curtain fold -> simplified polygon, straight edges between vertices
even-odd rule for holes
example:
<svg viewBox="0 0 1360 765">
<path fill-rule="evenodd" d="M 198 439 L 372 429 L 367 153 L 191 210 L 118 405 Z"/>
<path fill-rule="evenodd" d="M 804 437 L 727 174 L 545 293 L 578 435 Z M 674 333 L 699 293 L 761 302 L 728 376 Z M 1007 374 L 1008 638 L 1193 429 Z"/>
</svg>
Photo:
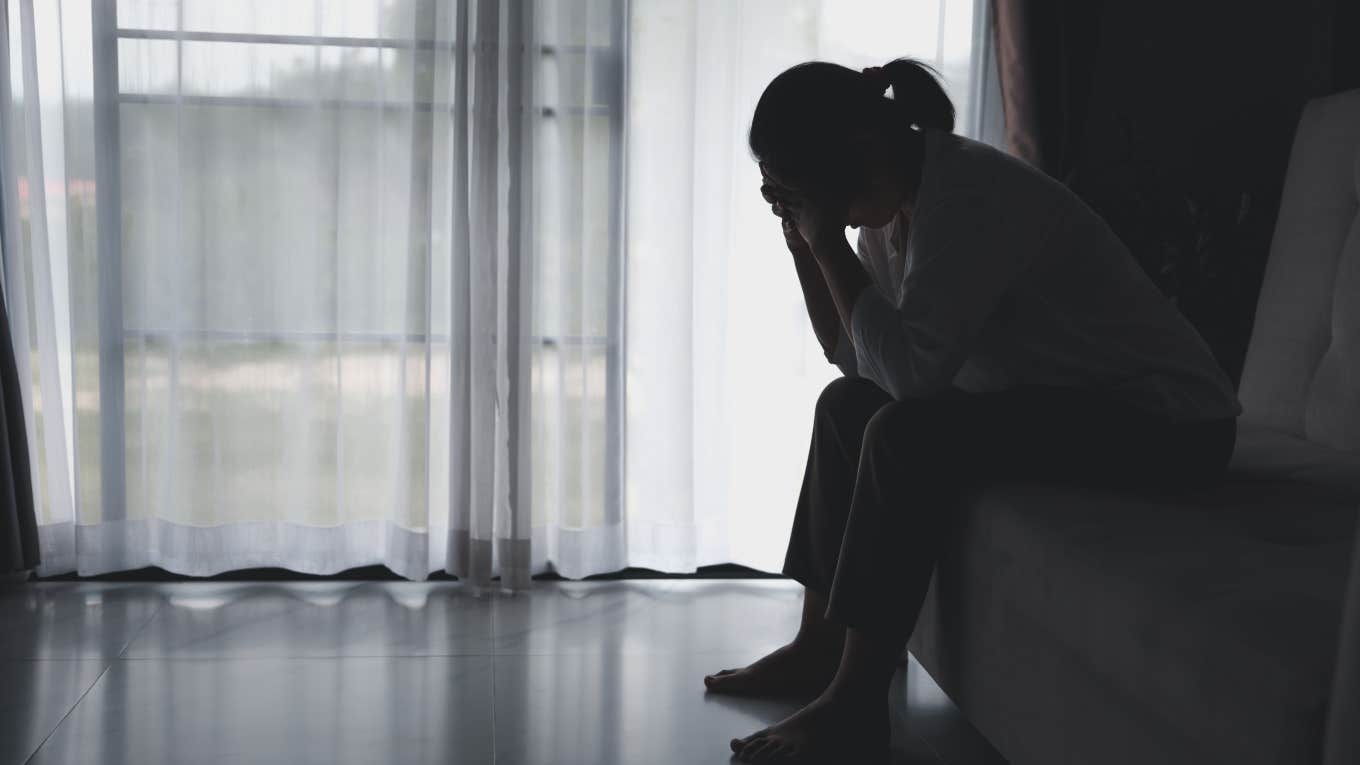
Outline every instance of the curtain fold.
<svg viewBox="0 0 1360 765">
<path fill-rule="evenodd" d="M 37 568 L 40 562 L 38 533 L 31 480 L 30 465 L 19 376 L 11 339 L 7 307 L 0 301 L 0 545 L 0 575 L 21 573 Z M 7 243 L 0 239 L 0 249 Z"/>
<path fill-rule="evenodd" d="M 533 87 L 532 152 L 531 237 L 534 296 L 530 312 L 533 338 L 529 430 L 525 438 L 533 475 L 518 482 L 532 499 L 532 554 L 536 563 L 571 579 L 618 570 L 630 565 L 624 532 L 628 522 L 621 496 L 626 339 L 622 318 L 624 265 L 623 212 L 627 204 L 622 168 L 627 146 L 623 118 L 627 102 L 628 52 L 627 18 L 637 7 L 625 0 L 582 0 L 570 3 L 538 1 L 532 75 L 523 81 Z"/>
<path fill-rule="evenodd" d="M 32 394 L 28 382 L 29 359 L 26 346 L 17 345 L 15 338 L 26 328 L 26 316 L 21 314 L 11 323 L 11 300 L 15 297 L 23 301 L 25 286 L 10 269 L 10 254 L 22 247 L 21 232 L 11 221 L 8 212 L 18 208 L 20 191 L 16 184 L 5 182 L 0 196 L 0 257 L 4 258 L 4 299 L 0 309 L 0 335 L 5 339 L 0 345 L 0 417 L 3 421 L 0 448 L 0 548 L 0 572 L 12 574 L 36 568 L 43 560 L 38 533 L 33 481 L 37 478 L 31 458 L 35 442 L 35 431 L 27 414 Z M 13 22 L 7 11 L 0 23 L 0 107 L 10 104 L 10 26 Z M 0 180 L 7 181 L 14 177 L 14 155 L 8 151 L 14 138 L 10 129 L 12 114 L 0 110 Z"/>
<path fill-rule="evenodd" d="M 37 483 L 41 573 L 95 573 L 153 565 L 193 576 L 264 565 L 320 574 L 378 562 L 416 580 L 442 568 L 478 584 L 523 587 L 532 568 L 526 468 L 531 251 L 524 243 L 529 165 L 523 159 L 533 5 L 497 0 L 240 4 L 192 0 L 52 3 L 10 0 L 4 195 L 5 273 L 19 381 Z"/>
<path fill-rule="evenodd" d="M 9 315 L 9 299 L 0 300 L 0 574 L 13 575 L 36 568 L 40 562 L 39 546 L 29 451 L 28 430 L 25 426 L 25 405 Z M 0 20 L 0 105 L 8 104 L 9 56 L 8 14 Z M 18 246 L 13 228 L 0 225 L 0 254 Z M 8 119 L 0 114 L 0 148 L 9 146 Z M 15 189 L 7 184 L 0 191 L 0 209 L 6 208 Z M 0 178 L 9 177 L 10 157 L 0 150 Z"/>
<path fill-rule="evenodd" d="M 1057 2 L 1026 0 L 991 0 L 1007 145 L 1011 153 L 1065 182 L 1074 168 L 1089 101 L 1091 79 L 1099 37 L 1101 12 L 1105 0 L 1064 0 Z"/>
</svg>

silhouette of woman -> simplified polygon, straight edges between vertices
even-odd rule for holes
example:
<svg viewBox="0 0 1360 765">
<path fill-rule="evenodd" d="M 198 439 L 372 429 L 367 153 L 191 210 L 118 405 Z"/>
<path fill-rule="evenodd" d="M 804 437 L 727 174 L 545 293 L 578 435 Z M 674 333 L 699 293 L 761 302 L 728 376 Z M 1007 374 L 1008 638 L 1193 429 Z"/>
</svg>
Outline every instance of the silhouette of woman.
<svg viewBox="0 0 1360 765">
<path fill-rule="evenodd" d="M 775 762 L 887 752 L 887 690 L 924 598 L 937 557 L 964 493 L 991 480 L 1024 479 L 1119 488 L 1176 488 L 1218 481 L 1234 446 L 1239 406 L 1231 384 L 1198 334 L 1151 282 L 1102 219 L 1066 188 L 1021 161 L 953 133 L 954 107 L 931 70 L 917 61 L 901 59 L 862 72 L 818 61 L 785 70 L 767 86 L 755 109 L 748 144 L 763 173 L 762 193 L 780 219 L 815 333 L 831 361 L 845 373 L 825 388 L 816 405 L 810 451 L 783 572 L 805 586 L 802 624 L 790 643 L 744 668 L 705 677 L 709 692 L 760 695 L 798 694 L 811 699 L 797 714 L 730 744 L 742 762 Z M 857 252 L 846 242 L 845 226 L 859 227 Z"/>
</svg>

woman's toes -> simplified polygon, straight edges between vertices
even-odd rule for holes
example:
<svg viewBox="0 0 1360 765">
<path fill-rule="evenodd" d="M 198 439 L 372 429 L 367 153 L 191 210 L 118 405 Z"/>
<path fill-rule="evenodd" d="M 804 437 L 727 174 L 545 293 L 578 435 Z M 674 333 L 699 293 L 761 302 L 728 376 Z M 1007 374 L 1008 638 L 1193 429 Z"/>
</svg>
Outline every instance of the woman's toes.
<svg viewBox="0 0 1360 765">
<path fill-rule="evenodd" d="M 771 739 L 767 738 L 762 738 L 748 745 L 740 754 L 741 760 L 752 763 L 761 763 L 767 761 L 765 756 L 775 742 Z"/>
<path fill-rule="evenodd" d="M 713 674 L 705 676 L 704 681 L 706 687 L 711 688 L 721 687 L 728 684 L 728 679 L 737 671 L 732 669 L 725 669 Z"/>
<path fill-rule="evenodd" d="M 730 743 L 731 749 L 736 753 L 740 754 L 755 741 L 763 735 L 764 731 L 759 731 L 744 738 L 733 738 Z"/>
<path fill-rule="evenodd" d="M 767 739 L 762 742 L 763 745 L 752 755 L 751 761 L 754 763 L 770 763 L 777 760 L 776 753 L 780 746 L 780 742 L 776 739 Z"/>
</svg>

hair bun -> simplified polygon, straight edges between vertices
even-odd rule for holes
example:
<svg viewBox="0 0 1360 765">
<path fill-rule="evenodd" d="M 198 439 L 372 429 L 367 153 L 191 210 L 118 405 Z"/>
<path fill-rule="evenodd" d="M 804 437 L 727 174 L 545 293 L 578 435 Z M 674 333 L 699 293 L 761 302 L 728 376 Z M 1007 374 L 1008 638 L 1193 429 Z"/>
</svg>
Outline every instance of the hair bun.
<svg viewBox="0 0 1360 765">
<path fill-rule="evenodd" d="M 887 63 L 881 68 L 893 90 L 893 101 L 897 103 L 910 122 L 919 128 L 931 128 L 951 133 L 954 128 L 956 113 L 953 105 L 942 85 L 937 70 L 917 60 L 902 57 Z"/>
<path fill-rule="evenodd" d="M 891 79 L 887 71 L 882 67 L 875 66 L 863 69 L 862 74 L 878 94 L 884 94 L 891 85 Z"/>
</svg>

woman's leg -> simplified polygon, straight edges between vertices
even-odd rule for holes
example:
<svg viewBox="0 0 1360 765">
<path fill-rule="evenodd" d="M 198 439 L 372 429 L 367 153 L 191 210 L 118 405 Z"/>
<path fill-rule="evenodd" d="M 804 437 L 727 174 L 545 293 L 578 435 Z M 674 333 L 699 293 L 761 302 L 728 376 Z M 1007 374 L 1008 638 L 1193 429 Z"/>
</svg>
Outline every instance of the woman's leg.
<svg viewBox="0 0 1360 765">
<path fill-rule="evenodd" d="M 941 426 L 950 416 L 950 397 L 891 403 L 875 414 L 865 429 L 851 509 L 844 528 L 828 602 L 828 620 L 847 627 L 837 670 L 821 695 L 789 719 L 730 744 L 743 762 L 782 762 L 835 746 L 837 757 L 885 750 L 889 737 L 887 691 L 911 630 L 909 617 L 914 618 L 925 593 L 950 512 L 956 482 L 947 473 L 956 470 L 949 455 L 957 450 L 948 443 L 962 436 Z"/>
<path fill-rule="evenodd" d="M 805 586 L 802 620 L 798 631 L 791 642 L 743 669 L 727 669 L 705 678 L 705 685 L 711 692 L 750 695 L 784 695 L 811 698 L 822 692 L 836 672 L 844 640 L 844 626 L 826 619 L 827 597 L 835 572 L 842 537 L 849 514 L 864 430 L 875 413 L 893 399 L 870 381 L 852 378 L 839 378 L 828 385 L 817 402 L 807 465 L 790 538 L 783 572 Z"/>
<path fill-rule="evenodd" d="M 782 762 L 812 752 L 882 751 L 888 740 L 886 692 L 898 659 L 913 629 L 936 560 L 965 491 L 985 481 L 1013 477 L 1120 487 L 1147 486 L 1208 478 L 1225 463 L 1231 451 L 1230 421 L 1219 427 L 1179 427 L 1153 421 L 1147 415 L 1082 392 L 1026 389 L 1001 394 L 948 396 L 897 402 L 878 411 L 866 429 L 853 501 L 828 602 L 828 617 L 847 626 L 842 657 L 833 680 L 819 697 L 785 721 L 731 744 L 744 762 Z"/>
</svg>

